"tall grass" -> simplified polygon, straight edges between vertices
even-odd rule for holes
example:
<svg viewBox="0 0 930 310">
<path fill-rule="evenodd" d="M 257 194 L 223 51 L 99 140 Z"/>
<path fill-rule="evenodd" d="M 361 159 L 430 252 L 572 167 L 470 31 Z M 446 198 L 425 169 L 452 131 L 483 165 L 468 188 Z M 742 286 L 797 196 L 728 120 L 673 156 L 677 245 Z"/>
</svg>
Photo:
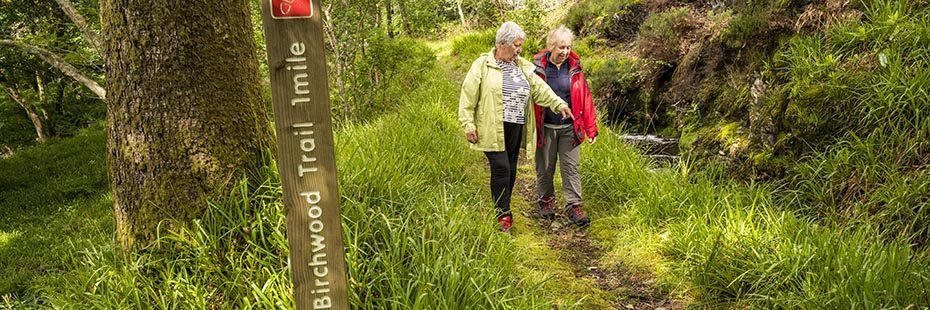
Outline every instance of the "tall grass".
<svg viewBox="0 0 930 310">
<path fill-rule="evenodd" d="M 496 34 L 497 29 L 491 28 L 482 31 L 470 33 L 454 37 L 451 43 L 451 52 L 453 56 L 460 60 L 456 63 L 467 69 L 471 62 L 483 53 L 489 52 L 495 46 Z"/>
<path fill-rule="evenodd" d="M 481 154 L 468 149 L 462 138 L 454 111 L 457 86 L 434 69 L 422 78 L 429 84 L 408 95 L 408 102 L 395 113 L 388 113 L 369 123 L 347 125 L 335 134 L 349 278 L 351 306 L 358 309 L 523 309 L 548 308 L 550 302 L 535 292 L 547 275 L 543 272 L 536 278 L 517 273 L 519 263 L 530 258 L 515 251 L 509 237 L 496 232 L 494 217 L 485 191 L 487 174 L 480 166 Z M 288 254 L 279 180 L 273 163 L 269 162 L 260 173 L 266 178 L 261 184 L 242 182 L 233 192 L 210 199 L 210 208 L 203 218 L 186 224 L 166 223 L 158 227 L 159 238 L 144 250 L 123 256 L 108 241 L 74 248 L 63 271 L 47 275 L 33 290 L 38 297 L 33 306 L 60 308 L 101 309 L 149 308 L 168 309 L 245 309 L 292 308 L 291 283 L 287 267 Z M 15 297 L 6 306 L 25 306 Z"/>
<path fill-rule="evenodd" d="M 779 190 L 769 185 L 745 185 L 717 177 L 713 169 L 698 171 L 686 161 L 676 169 L 652 169 L 633 151 L 623 145 L 611 130 L 604 130 L 596 146 L 584 149 L 582 157 L 583 177 L 587 204 L 595 218 L 591 230 L 597 238 L 603 240 L 611 254 L 605 261 L 630 264 L 658 274 L 664 285 L 694 301 L 694 305 L 772 308 L 904 308 L 914 305 L 930 306 L 930 257 L 912 250 L 907 243 L 884 241 L 879 226 L 863 223 L 818 224 L 807 220 L 779 202 L 772 193 Z"/>
<path fill-rule="evenodd" d="M 469 150 L 462 141 L 459 127 L 453 112 L 457 86 L 444 80 L 413 96 L 421 102 L 406 107 L 396 114 L 371 124 L 349 128 L 337 137 L 342 187 L 345 204 L 344 214 L 351 274 L 355 283 L 353 297 L 361 308 L 379 309 L 390 308 L 452 308 L 467 309 L 528 308 L 544 307 L 545 303 L 537 300 L 531 290 L 540 284 L 522 281 L 515 271 L 520 254 L 514 252 L 506 238 L 495 232 L 484 191 L 483 172 L 479 169 L 480 154 Z"/>
<path fill-rule="evenodd" d="M 926 168 L 930 161 L 930 121 L 927 117 L 930 88 L 930 51 L 926 47 L 930 40 L 930 11 L 926 6 L 903 0 L 882 0 L 863 3 L 862 18 L 841 20 L 824 32 L 799 36 L 788 41 L 776 56 L 774 66 L 785 81 L 791 103 L 788 107 L 787 118 L 798 138 L 812 146 L 814 150 L 801 163 L 790 168 L 788 184 L 793 194 L 788 198 L 800 200 L 808 214 L 827 219 L 835 218 L 857 221 L 867 220 L 881 227 L 882 234 L 921 247 L 930 243 L 930 193 L 927 189 L 930 179 Z"/>
</svg>

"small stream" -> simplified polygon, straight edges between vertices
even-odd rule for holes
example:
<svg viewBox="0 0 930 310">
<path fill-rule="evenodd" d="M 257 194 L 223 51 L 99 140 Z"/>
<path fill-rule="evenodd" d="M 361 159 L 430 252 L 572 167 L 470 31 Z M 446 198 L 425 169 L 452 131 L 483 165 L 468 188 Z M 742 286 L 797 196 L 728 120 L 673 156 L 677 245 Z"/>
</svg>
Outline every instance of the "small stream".
<svg viewBox="0 0 930 310">
<path fill-rule="evenodd" d="M 679 140 L 675 139 L 665 138 L 654 135 L 633 135 L 625 134 L 620 136 L 621 141 L 626 144 L 633 145 L 639 148 L 643 154 L 649 158 L 652 163 L 659 166 L 670 167 L 677 166 L 680 156 Z"/>
</svg>

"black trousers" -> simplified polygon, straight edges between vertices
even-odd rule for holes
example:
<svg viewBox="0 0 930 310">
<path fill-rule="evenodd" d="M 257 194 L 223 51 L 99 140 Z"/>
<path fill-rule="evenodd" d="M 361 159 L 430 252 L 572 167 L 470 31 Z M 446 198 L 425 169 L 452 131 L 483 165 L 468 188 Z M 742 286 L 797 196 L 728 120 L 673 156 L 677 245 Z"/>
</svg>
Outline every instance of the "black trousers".
<svg viewBox="0 0 930 310">
<path fill-rule="evenodd" d="M 490 189 L 493 201 L 495 200 L 498 213 L 498 217 L 511 215 L 510 206 L 512 191 L 515 182 L 520 146 L 522 144 L 523 124 L 504 122 L 504 134 L 505 152 L 485 152 L 490 168 Z"/>
</svg>

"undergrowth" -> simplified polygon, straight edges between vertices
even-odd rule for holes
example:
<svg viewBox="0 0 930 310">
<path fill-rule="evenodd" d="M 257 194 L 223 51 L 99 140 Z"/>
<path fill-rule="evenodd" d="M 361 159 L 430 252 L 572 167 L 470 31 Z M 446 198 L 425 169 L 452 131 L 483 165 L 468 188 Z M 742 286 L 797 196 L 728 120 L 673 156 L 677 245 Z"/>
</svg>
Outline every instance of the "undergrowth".
<svg viewBox="0 0 930 310">
<path fill-rule="evenodd" d="M 610 255 L 603 262 L 636 266 L 644 271 L 658 274 L 664 285 L 693 300 L 694 305 L 775 308 L 903 308 L 930 304 L 930 258 L 911 249 L 907 243 L 884 241 L 880 227 L 873 222 L 817 224 L 778 203 L 773 194 L 778 188 L 762 184 L 743 184 L 720 176 L 714 169 L 701 170 L 686 160 L 674 169 L 654 169 L 607 129 L 595 147 L 585 149 L 582 155 L 583 179 L 589 207 L 596 218 L 591 229 L 593 234 L 608 245 Z"/>
<path fill-rule="evenodd" d="M 508 237 L 497 233 L 485 190 L 486 173 L 477 164 L 482 156 L 466 147 L 454 114 L 457 85 L 443 79 L 436 70 L 423 77 L 431 86 L 420 88 L 400 110 L 367 123 L 346 125 L 335 134 L 342 201 L 343 228 L 349 272 L 350 304 L 358 309 L 420 309 L 424 308 L 519 309 L 548 308 L 549 300 L 535 292 L 550 275 L 543 271 L 528 275 L 516 272 L 521 261 L 531 259 L 513 248 Z M 257 183 L 242 181 L 233 192 L 212 198 L 204 218 L 182 225 L 160 225 L 157 240 L 141 251 L 122 256 L 109 240 L 74 245 L 61 252 L 66 261 L 62 269 L 42 276 L 23 290 L 34 299 L 27 301 L 20 295 L 6 295 L 0 302 L 5 307 L 37 307 L 99 309 L 127 308 L 240 309 L 292 308 L 291 281 L 288 273 L 284 210 L 276 169 L 270 161 L 260 173 L 266 181 Z M 112 218 L 105 206 L 80 206 L 104 211 L 104 221 L 112 225 Z M 103 231 L 100 236 L 112 236 L 112 232 Z"/>
</svg>

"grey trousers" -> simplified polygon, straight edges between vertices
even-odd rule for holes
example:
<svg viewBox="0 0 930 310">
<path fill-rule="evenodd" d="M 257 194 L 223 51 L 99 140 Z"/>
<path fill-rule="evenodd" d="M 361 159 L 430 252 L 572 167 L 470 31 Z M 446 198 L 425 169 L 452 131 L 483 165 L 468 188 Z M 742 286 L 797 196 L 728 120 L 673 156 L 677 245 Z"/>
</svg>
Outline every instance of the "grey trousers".
<svg viewBox="0 0 930 310">
<path fill-rule="evenodd" d="M 560 165 L 562 185 L 562 192 L 568 206 L 578 205 L 582 204 L 582 192 L 579 168 L 580 160 L 580 145 L 572 145 L 573 131 L 572 125 L 565 125 L 557 127 L 548 127 L 544 125 L 542 129 L 543 141 L 542 147 L 537 148 L 536 155 L 537 189 L 539 199 L 555 196 L 554 191 L 553 179 L 557 161 Z"/>
</svg>

